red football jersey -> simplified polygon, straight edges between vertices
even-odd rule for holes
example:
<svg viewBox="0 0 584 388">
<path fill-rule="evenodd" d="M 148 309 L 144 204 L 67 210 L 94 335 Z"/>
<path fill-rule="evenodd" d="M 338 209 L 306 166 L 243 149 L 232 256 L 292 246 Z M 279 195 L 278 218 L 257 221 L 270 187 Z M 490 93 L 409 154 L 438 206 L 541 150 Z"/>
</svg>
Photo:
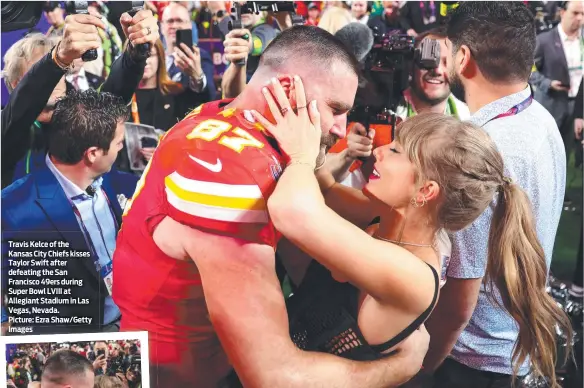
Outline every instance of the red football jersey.
<svg viewBox="0 0 584 388">
<path fill-rule="evenodd" d="M 194 262 L 175 260 L 165 255 L 156 245 L 151 236 L 155 227 L 166 215 L 179 222 L 204 231 L 230 236 L 276 247 L 278 238 L 267 211 L 267 200 L 273 191 L 283 163 L 282 156 L 265 135 L 261 126 L 245 119 L 245 112 L 222 108 L 230 101 L 216 101 L 197 108 L 163 137 L 137 186 L 134 197 L 127 203 L 114 257 L 114 278 L 113 297 L 122 312 L 122 330 L 148 330 L 150 340 L 150 362 L 152 366 L 152 381 L 160 381 L 166 387 L 171 378 L 175 385 L 184 382 L 204 386 L 203 377 L 223 376 L 230 368 L 209 320 L 199 274 Z"/>
</svg>

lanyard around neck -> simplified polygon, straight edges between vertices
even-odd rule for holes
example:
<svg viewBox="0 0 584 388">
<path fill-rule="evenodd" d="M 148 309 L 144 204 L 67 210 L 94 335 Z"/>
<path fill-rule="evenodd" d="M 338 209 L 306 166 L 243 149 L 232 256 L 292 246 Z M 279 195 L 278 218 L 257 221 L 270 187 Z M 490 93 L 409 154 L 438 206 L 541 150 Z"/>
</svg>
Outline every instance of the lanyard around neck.
<svg viewBox="0 0 584 388">
<path fill-rule="evenodd" d="M 138 110 L 137 102 L 136 98 L 136 94 L 134 93 L 132 97 L 131 106 L 131 113 L 133 121 L 136 124 L 140 124 L 140 118 Z"/>
<path fill-rule="evenodd" d="M 94 264 L 98 273 L 100 269 L 99 257 L 95 246 L 90 235 L 79 210 L 76 205 L 68 197 L 67 199 L 70 204 L 75 215 L 79 221 L 86 243 L 92 254 L 94 258 Z M 117 220 L 110 201 L 109 198 L 103 188 L 100 188 L 106 200 L 111 215 L 113 219 L 116 230 L 119 229 Z M 102 241 L 110 259 L 110 262 L 112 259 L 110 253 L 109 253 L 103 232 L 96 215 L 96 223 L 101 236 Z"/>
<path fill-rule="evenodd" d="M 25 162 L 25 174 L 29 174 L 30 172 L 30 164 L 32 153 L 32 146 L 28 149 Z M 41 129 L 42 129 L 41 124 L 41 123 L 35 120 L 33 124 L 36 128 Z M 31 134 L 34 143 L 34 141 L 35 131 L 33 126 L 31 129 Z"/>
<path fill-rule="evenodd" d="M 497 119 L 516 115 L 520 113 L 529 107 L 533 101 L 533 95 L 530 95 L 530 96 L 521 102 L 517 104 L 512 107 L 507 111 L 503 113 L 499 114 L 486 122 L 483 126 L 488 123 Z"/>
</svg>

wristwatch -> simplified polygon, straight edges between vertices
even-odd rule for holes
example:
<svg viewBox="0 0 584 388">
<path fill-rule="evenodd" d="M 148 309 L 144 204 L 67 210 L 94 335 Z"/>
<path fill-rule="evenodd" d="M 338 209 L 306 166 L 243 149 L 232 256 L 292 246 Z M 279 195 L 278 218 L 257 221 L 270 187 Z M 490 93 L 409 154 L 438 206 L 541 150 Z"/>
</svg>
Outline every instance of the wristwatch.
<svg viewBox="0 0 584 388">
<path fill-rule="evenodd" d="M 198 77 L 195 77 L 193 78 L 196 82 L 200 84 L 201 83 L 202 83 L 205 76 L 205 73 L 203 72 L 200 73 L 202 74 Z"/>
</svg>

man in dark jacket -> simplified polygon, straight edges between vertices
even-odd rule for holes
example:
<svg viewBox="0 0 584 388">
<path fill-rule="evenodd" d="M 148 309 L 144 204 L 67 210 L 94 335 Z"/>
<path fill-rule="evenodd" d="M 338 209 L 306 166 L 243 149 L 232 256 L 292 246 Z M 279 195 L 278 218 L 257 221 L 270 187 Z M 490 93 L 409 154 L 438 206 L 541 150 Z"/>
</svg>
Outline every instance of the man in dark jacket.
<svg viewBox="0 0 584 388">
<path fill-rule="evenodd" d="M 4 188 L 15 180 L 29 173 L 39 166 L 43 166 L 46 147 L 46 136 L 56 100 L 64 95 L 66 90 L 64 78 L 74 60 L 80 58 L 85 51 L 99 47 L 101 43 L 96 28 L 103 27 L 103 21 L 91 15 L 69 15 L 65 21 L 63 38 L 55 48 L 56 38 L 48 38 L 40 34 L 29 35 L 14 45 L 5 55 L 4 79 L 12 96 L 1 114 L 2 142 L 2 187 Z M 126 36 L 132 43 L 124 53 L 112 66 L 112 71 L 101 90 L 121 97 L 128 104 L 142 76 L 146 60 L 140 57 L 135 49 L 134 44 L 153 43 L 159 38 L 157 22 L 150 11 L 140 11 L 133 17 L 123 14 L 120 21 L 126 32 Z"/>
<path fill-rule="evenodd" d="M 112 286 L 112 259 L 125 200 L 131 197 L 136 187 L 137 177 L 111 169 L 118 153 L 122 149 L 128 110 L 122 98 L 88 89 L 84 92 L 74 91 L 57 102 L 52 122 L 57 131 L 50 131 L 47 136 L 48 150 L 42 166 L 2 190 L 2 294 L 7 296 L 7 310 L 11 324 L 7 334 L 49 334 L 118 331 L 121 314 L 111 296 Z M 10 257 L 26 257 L 31 259 L 14 260 Z"/>
</svg>

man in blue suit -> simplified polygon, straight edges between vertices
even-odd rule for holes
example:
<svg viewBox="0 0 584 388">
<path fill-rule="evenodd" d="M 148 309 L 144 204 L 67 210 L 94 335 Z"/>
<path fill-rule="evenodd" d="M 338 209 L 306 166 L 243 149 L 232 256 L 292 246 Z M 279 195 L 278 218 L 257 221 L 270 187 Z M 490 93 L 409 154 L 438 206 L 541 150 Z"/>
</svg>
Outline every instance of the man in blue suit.
<svg viewBox="0 0 584 388">
<path fill-rule="evenodd" d="M 136 186 L 137 177 L 111 169 L 124 140 L 124 123 L 127 119 L 128 110 L 122 99 L 109 94 L 89 90 L 83 92 L 75 91 L 57 102 L 51 125 L 53 129 L 48 136 L 48 151 L 44 166 L 15 182 L 2 191 L 2 294 L 6 296 L 6 308 L 11 324 L 7 334 L 44 334 L 82 332 L 119 331 L 120 312 L 111 297 L 112 259 L 125 199 L 130 198 Z M 30 259 L 14 259 L 18 251 L 20 256 L 31 252 L 35 261 L 47 258 L 50 263 L 42 266 L 22 265 Z M 53 248 L 32 248 L 34 241 L 61 244 Z M 52 270 L 55 276 L 36 272 L 43 269 Z M 29 314 L 15 312 L 19 308 L 29 308 Z M 18 287 L 17 281 L 24 280 L 29 284 L 25 287 Z M 27 294 L 15 295 L 17 289 L 27 289 Z M 22 271 L 31 270 L 29 274 L 21 272 L 19 277 L 17 262 Z M 37 296 L 50 298 L 49 304 Z M 30 289 L 42 290 L 33 295 Z M 17 250 L 15 242 L 23 243 Z M 63 261 L 56 264 L 55 259 Z"/>
</svg>

